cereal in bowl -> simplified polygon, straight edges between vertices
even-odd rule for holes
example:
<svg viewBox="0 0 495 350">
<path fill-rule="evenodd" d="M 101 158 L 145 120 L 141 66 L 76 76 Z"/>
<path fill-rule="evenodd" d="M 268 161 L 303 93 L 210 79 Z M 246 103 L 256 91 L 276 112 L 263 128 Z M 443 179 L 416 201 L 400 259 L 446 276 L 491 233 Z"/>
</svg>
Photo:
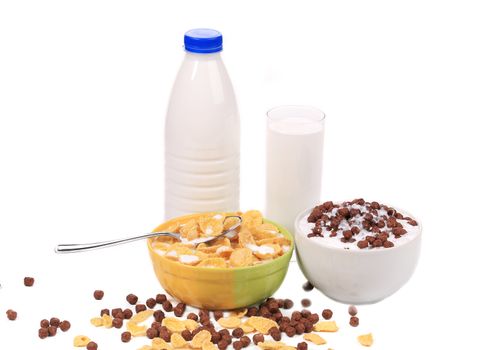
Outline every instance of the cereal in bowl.
<svg viewBox="0 0 495 350">
<path fill-rule="evenodd" d="M 282 234 L 277 226 L 263 221 L 262 214 L 258 211 L 252 210 L 242 213 L 212 213 L 190 217 L 166 227 L 168 231 L 179 233 L 182 240 L 180 241 L 170 237 L 157 237 L 152 240 L 152 247 L 156 253 L 168 259 L 176 261 L 186 265 L 214 268 L 230 268 L 252 266 L 276 259 L 291 249 L 291 241 Z M 236 218 L 227 217 L 231 215 L 240 215 L 243 223 L 236 229 L 237 234 L 234 238 L 220 237 L 212 241 L 197 244 L 198 240 L 219 236 L 238 222 Z"/>
</svg>

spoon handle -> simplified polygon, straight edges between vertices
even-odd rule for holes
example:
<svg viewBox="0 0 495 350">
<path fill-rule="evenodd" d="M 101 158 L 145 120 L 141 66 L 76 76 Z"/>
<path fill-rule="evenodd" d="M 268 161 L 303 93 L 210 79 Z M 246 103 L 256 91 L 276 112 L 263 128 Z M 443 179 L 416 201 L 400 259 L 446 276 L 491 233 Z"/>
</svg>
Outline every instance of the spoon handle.
<svg viewBox="0 0 495 350">
<path fill-rule="evenodd" d="M 81 244 L 62 244 L 55 246 L 55 253 L 72 253 L 81 252 L 104 248 L 118 245 L 132 242 L 148 238 L 160 236 L 169 236 L 180 240 L 180 235 L 176 233 L 166 232 L 156 232 L 154 233 L 149 233 L 144 235 L 127 238 L 93 243 Z"/>
</svg>

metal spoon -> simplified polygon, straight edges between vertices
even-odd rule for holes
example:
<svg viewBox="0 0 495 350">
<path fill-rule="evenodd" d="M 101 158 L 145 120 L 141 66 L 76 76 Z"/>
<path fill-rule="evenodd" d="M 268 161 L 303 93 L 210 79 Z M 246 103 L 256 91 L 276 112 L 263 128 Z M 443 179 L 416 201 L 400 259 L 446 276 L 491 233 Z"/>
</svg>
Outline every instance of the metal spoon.
<svg viewBox="0 0 495 350">
<path fill-rule="evenodd" d="M 123 244 L 153 237 L 166 236 L 172 237 L 184 243 L 189 243 L 196 246 L 202 243 L 210 242 L 219 238 L 224 237 L 233 238 L 238 233 L 235 231 L 241 224 L 243 219 L 239 216 L 226 216 L 224 221 L 229 218 L 236 218 L 240 221 L 227 230 L 223 232 L 218 236 L 199 238 L 192 240 L 187 240 L 180 236 L 180 234 L 171 232 L 155 232 L 128 238 L 93 243 L 81 244 L 60 244 L 55 247 L 55 253 L 71 253 L 87 251 Z"/>
</svg>

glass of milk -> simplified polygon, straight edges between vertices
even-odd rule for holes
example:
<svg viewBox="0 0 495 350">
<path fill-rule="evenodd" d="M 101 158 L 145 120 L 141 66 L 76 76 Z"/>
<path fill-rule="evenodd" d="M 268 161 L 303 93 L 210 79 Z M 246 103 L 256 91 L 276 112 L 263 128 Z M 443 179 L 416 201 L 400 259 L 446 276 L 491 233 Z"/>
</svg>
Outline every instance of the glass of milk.
<svg viewBox="0 0 495 350">
<path fill-rule="evenodd" d="M 266 217 L 284 226 L 292 232 L 294 228 L 294 220 L 301 211 L 309 207 L 317 205 L 320 199 L 324 134 L 324 125 L 325 113 L 315 108 L 307 106 L 280 106 L 267 111 L 267 133 L 266 182 Z"/>
</svg>

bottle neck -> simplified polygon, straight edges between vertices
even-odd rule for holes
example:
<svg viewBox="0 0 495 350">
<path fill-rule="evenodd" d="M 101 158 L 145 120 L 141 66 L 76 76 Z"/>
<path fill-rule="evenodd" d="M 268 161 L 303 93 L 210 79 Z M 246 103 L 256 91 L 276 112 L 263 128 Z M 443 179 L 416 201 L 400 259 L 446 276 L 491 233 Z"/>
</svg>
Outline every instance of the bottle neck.
<svg viewBox="0 0 495 350">
<path fill-rule="evenodd" d="M 221 51 L 212 53 L 197 53 L 186 51 L 185 52 L 185 58 L 189 60 L 202 61 L 221 60 Z"/>
</svg>

